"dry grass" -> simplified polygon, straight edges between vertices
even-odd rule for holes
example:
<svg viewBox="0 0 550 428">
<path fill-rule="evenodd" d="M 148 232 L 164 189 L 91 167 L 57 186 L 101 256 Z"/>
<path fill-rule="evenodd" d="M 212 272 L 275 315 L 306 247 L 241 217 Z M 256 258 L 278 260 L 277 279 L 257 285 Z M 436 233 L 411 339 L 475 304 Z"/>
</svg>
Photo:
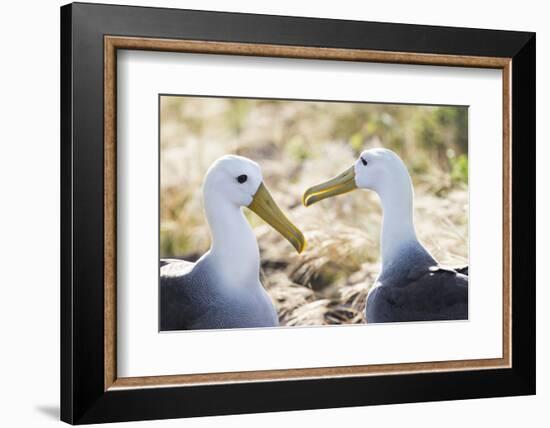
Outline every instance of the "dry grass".
<svg viewBox="0 0 550 428">
<path fill-rule="evenodd" d="M 396 151 L 408 165 L 415 184 L 416 202 L 415 218 L 418 235 L 431 252 L 445 265 L 466 264 L 468 255 L 468 197 L 465 174 L 454 159 L 465 159 L 467 147 L 460 139 L 464 132 L 462 120 L 463 114 L 448 108 L 359 104 L 287 102 L 166 97 L 161 102 L 161 253 L 163 257 L 179 257 L 193 260 L 209 248 L 209 234 L 203 214 L 200 188 L 203 176 L 209 166 L 217 157 L 230 153 L 251 157 L 262 166 L 264 179 L 277 202 L 308 238 L 308 247 L 303 254 L 297 255 L 287 241 L 253 214 L 247 213 L 257 235 L 262 257 L 262 281 L 276 305 L 282 325 L 309 325 L 363 323 L 365 298 L 378 273 L 379 241 L 381 210 L 378 199 L 372 192 L 360 191 L 323 201 L 308 208 L 301 206 L 301 194 L 307 187 L 336 174 L 352 163 L 361 149 L 383 145 Z"/>
</svg>

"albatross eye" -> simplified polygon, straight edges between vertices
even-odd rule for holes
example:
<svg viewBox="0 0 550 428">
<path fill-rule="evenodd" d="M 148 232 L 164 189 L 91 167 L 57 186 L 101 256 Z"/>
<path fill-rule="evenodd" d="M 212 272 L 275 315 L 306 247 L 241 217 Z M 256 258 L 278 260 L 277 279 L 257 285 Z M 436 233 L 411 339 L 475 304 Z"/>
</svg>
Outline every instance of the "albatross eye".
<svg viewBox="0 0 550 428">
<path fill-rule="evenodd" d="M 361 161 L 364 166 L 367 166 L 368 163 L 367 160 L 362 157 L 361 158 L 360 157 Z"/>
<path fill-rule="evenodd" d="M 247 175 L 243 174 L 237 177 L 237 181 L 241 184 L 247 181 L 248 178 Z"/>
</svg>

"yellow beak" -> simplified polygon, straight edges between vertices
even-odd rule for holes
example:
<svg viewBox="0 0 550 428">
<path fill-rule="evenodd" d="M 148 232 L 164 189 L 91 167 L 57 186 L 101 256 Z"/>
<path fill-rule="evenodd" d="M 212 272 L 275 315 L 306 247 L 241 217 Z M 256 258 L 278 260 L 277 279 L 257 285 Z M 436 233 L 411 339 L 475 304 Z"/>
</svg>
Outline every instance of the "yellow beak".
<svg viewBox="0 0 550 428">
<path fill-rule="evenodd" d="M 354 166 L 352 166 L 341 174 L 323 183 L 311 187 L 304 192 L 302 199 L 304 206 L 309 206 L 323 199 L 349 192 L 356 189 Z"/>
<path fill-rule="evenodd" d="M 254 212 L 276 230 L 290 242 L 299 254 L 303 251 L 306 245 L 306 241 L 301 231 L 288 219 L 275 202 L 265 185 L 261 183 L 248 208 Z"/>
</svg>

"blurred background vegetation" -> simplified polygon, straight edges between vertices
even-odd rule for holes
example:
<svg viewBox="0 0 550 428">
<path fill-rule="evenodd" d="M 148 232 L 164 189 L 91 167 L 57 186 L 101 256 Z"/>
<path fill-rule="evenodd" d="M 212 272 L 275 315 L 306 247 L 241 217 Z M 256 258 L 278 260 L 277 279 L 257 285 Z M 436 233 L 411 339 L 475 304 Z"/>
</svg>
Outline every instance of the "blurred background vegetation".
<svg viewBox="0 0 550 428">
<path fill-rule="evenodd" d="M 394 150 L 408 166 L 415 188 L 415 222 L 419 238 L 441 263 L 452 266 L 468 263 L 468 135 L 466 107 L 292 101 L 162 96 L 161 101 L 161 196 L 160 201 L 161 231 L 161 256 L 195 260 L 209 248 L 210 238 L 202 207 L 201 185 L 204 174 L 214 160 L 225 154 L 236 154 L 249 157 L 261 165 L 265 182 L 277 202 L 308 239 L 308 248 L 301 256 L 279 235 L 249 210 L 245 211 L 257 235 L 262 257 L 262 281 L 278 309 L 281 325 L 313 325 L 363 322 L 365 298 L 378 272 L 381 207 L 374 192 L 359 191 L 323 201 L 307 209 L 301 205 L 301 195 L 306 188 L 335 175 L 352 164 L 362 150 L 375 147 L 385 147 Z"/>
</svg>

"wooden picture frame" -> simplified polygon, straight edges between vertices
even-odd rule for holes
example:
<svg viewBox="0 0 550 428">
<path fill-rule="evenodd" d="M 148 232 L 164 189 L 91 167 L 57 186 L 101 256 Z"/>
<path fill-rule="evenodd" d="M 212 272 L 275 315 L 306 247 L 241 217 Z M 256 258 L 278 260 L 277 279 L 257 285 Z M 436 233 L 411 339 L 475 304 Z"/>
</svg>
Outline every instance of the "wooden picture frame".
<svg viewBox="0 0 550 428">
<path fill-rule="evenodd" d="M 61 337 L 61 419 L 70 423 L 88 423 L 391 403 L 532 394 L 535 390 L 535 209 L 535 34 L 529 33 L 240 14 L 85 4 L 75 3 L 61 8 L 61 130 L 62 250 Z M 356 61 L 502 69 L 503 81 L 503 295 L 503 358 L 414 363 L 125 378 L 116 377 L 116 58 L 117 49 Z"/>
</svg>

